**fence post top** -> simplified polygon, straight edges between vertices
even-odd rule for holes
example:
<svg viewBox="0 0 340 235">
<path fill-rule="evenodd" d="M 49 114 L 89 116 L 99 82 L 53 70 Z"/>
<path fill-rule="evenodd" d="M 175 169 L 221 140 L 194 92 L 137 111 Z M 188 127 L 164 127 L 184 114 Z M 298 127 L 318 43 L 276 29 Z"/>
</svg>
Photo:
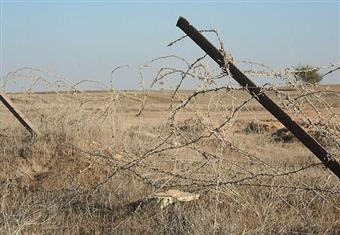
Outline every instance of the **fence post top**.
<svg viewBox="0 0 340 235">
<path fill-rule="evenodd" d="M 178 20 L 176 24 L 177 28 L 178 27 L 186 25 L 190 25 L 189 21 L 185 18 L 181 16 L 178 18 Z"/>
</svg>

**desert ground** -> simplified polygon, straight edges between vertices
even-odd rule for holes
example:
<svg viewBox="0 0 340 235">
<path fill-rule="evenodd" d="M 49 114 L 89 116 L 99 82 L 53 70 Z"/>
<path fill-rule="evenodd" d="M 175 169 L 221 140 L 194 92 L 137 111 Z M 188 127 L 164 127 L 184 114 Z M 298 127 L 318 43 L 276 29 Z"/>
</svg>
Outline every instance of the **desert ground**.
<svg viewBox="0 0 340 235">
<path fill-rule="evenodd" d="M 340 180 L 320 163 L 318 159 L 296 139 L 269 113 L 243 90 L 234 89 L 199 93 L 188 91 L 179 91 L 174 95 L 172 91 L 130 91 L 35 93 L 29 92 L 8 94 L 12 101 L 42 134 L 33 138 L 4 106 L 0 103 L 0 196 L 0 234 L 231 234 L 340 234 Z M 340 86 L 318 87 L 303 90 L 284 89 L 266 92 L 335 157 L 339 160 L 339 144 Z M 175 200 L 167 206 L 160 207 L 159 202 L 149 203 L 148 198 L 168 190 L 177 190 L 200 195 L 197 200 L 185 202 Z"/>
</svg>

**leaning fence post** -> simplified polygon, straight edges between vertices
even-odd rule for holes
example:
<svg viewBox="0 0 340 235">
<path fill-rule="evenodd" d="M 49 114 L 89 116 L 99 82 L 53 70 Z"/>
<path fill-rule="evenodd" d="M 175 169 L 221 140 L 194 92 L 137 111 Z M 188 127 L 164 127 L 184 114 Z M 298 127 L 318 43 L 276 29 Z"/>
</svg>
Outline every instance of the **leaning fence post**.
<svg viewBox="0 0 340 235">
<path fill-rule="evenodd" d="M 40 135 L 40 133 L 30 122 L 15 106 L 11 101 L 9 97 L 8 97 L 4 94 L 0 93 L 0 100 L 8 109 L 15 117 L 29 132 L 32 136 L 36 136 Z"/>
<path fill-rule="evenodd" d="M 195 28 L 183 17 L 179 17 L 176 26 L 180 28 L 224 70 L 227 66 L 231 76 L 242 86 L 246 88 L 250 94 L 278 120 L 302 142 L 313 154 L 320 159 L 325 166 L 329 169 L 340 179 L 340 163 L 333 157 L 311 136 L 298 124 L 294 121 L 274 102 L 265 94 L 262 92 L 260 87 L 258 87 L 231 62 L 230 61 L 226 61 L 222 53 L 213 45 Z"/>
</svg>

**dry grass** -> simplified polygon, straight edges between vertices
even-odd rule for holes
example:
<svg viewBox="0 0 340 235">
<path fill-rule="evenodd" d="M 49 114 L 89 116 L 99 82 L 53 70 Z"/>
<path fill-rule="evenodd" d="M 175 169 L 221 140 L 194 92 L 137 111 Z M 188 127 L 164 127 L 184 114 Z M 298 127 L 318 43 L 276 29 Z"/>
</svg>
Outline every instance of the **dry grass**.
<svg viewBox="0 0 340 235">
<path fill-rule="evenodd" d="M 149 234 L 212 234 L 240 233 L 255 234 L 263 233 L 304 234 L 340 234 L 340 189 L 339 180 L 319 163 L 317 159 L 297 141 L 286 142 L 273 140 L 272 133 L 283 127 L 254 101 L 247 103 L 228 124 L 213 135 L 188 143 L 209 133 L 210 126 L 216 126 L 228 117 L 227 113 L 248 97 L 244 91 L 236 91 L 229 97 L 222 92 L 208 93 L 199 97 L 175 115 L 176 128 L 172 129 L 168 119 L 172 114 L 173 109 L 169 109 L 170 104 L 177 105 L 192 93 L 179 91 L 174 101 L 169 91 L 150 92 L 142 114 L 135 116 L 140 110 L 140 101 L 144 98 L 144 93 L 124 92 L 43 94 L 32 94 L 28 93 L 11 95 L 12 100 L 42 132 L 42 136 L 32 139 L 1 105 L 0 142 L 1 171 L 0 176 L 0 234 L 7 234 Z M 131 203 L 155 192 L 168 189 L 181 189 L 187 191 L 198 192 L 201 196 L 199 201 L 173 205 L 163 210 L 155 208 L 136 209 Z M 331 143 L 326 148 L 338 156 L 340 150 Z M 339 97 L 328 93 L 324 98 L 330 102 Z M 313 109 L 306 106 L 305 111 L 313 118 Z M 340 106 L 333 105 L 335 114 L 339 114 Z M 298 96 L 294 91 L 288 91 L 290 96 Z M 170 133 L 176 133 L 165 141 Z"/>
</svg>

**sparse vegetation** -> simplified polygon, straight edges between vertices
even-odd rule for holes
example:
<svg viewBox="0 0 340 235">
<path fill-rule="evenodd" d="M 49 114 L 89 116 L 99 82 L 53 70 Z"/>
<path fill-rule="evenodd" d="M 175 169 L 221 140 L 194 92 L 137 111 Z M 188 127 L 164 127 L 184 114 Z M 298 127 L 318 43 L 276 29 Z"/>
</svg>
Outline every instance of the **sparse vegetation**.
<svg viewBox="0 0 340 235">
<path fill-rule="evenodd" d="M 21 78 L 33 81 L 32 86 L 42 83 L 50 88 L 64 89 L 64 92 L 36 93 L 27 92 L 8 94 L 18 107 L 38 129 L 43 134 L 33 139 L 13 118 L 4 106 L 0 105 L 0 165 L 0 234 L 212 234 L 294 234 L 340 234 L 340 216 L 339 209 L 340 191 L 339 180 L 318 161 L 299 141 L 294 141 L 291 135 L 252 97 L 244 90 L 230 86 L 230 77 L 219 70 L 209 69 L 203 57 L 191 64 L 183 58 L 170 56 L 154 59 L 150 63 L 163 59 L 176 59 L 188 66 L 184 70 L 170 67 L 160 68 L 149 88 L 142 91 L 115 91 L 112 82 L 108 91 L 88 92 L 77 90 L 77 86 L 86 80 L 68 86 L 59 76 L 54 84 L 40 75 L 41 70 L 24 67 L 8 74 L 4 79 L 6 85 Z M 250 67 L 246 74 L 274 76 L 286 81 L 287 87 L 277 87 L 267 84 L 261 89 L 320 142 L 335 159 L 339 160 L 339 146 L 340 131 L 338 119 L 340 108 L 340 86 L 309 86 L 297 82 L 291 69 L 276 71 L 267 66 L 245 61 Z M 141 204 L 153 195 L 170 190 L 179 190 L 199 195 L 199 199 L 185 203 L 175 202 L 162 209 L 158 206 Z M 178 82 L 174 88 L 157 91 L 153 90 L 159 81 L 168 81 L 167 76 Z M 184 79 L 196 79 L 198 86 L 196 90 L 181 90 Z M 335 65 L 327 68 L 332 72 L 337 69 Z"/>
<path fill-rule="evenodd" d="M 296 77 L 304 82 L 314 84 L 319 83 L 322 79 L 322 78 L 318 71 L 318 70 L 319 69 L 309 65 L 300 65 L 295 68 L 295 72 L 294 73 Z"/>
<path fill-rule="evenodd" d="M 175 147 L 208 133 L 208 124 L 196 111 L 207 112 L 209 101 L 225 97 L 222 92 L 212 93 L 196 100 L 193 109 L 187 109 L 177 115 L 176 137 L 168 138 L 166 146 L 174 148 L 162 151 L 158 148 L 145 158 L 146 153 L 162 142 L 172 130 L 167 124 L 167 110 L 172 101 L 170 92 L 150 92 L 141 117 L 136 117 L 139 107 L 137 100 L 144 96 L 137 92 L 131 100 L 128 93 L 93 93 L 89 96 L 85 93 L 27 95 L 23 94 L 10 95 L 20 109 L 37 125 L 43 135 L 35 139 L 30 139 L 24 129 L 16 123 L 4 107 L 0 105 L 1 115 L 0 157 L 2 169 L 0 175 L 0 234 L 52 234 L 56 233 L 73 234 L 174 234 L 247 233 L 251 234 L 276 233 L 315 233 L 338 234 L 340 230 L 340 215 L 338 207 L 340 192 L 338 179 L 323 168 L 309 152 L 297 142 L 286 143 L 271 141 L 271 134 L 282 127 L 254 102 L 248 103 L 249 109 L 243 109 L 239 114 L 235 124 L 220 131 L 221 135 L 205 138 L 184 147 Z M 169 189 L 179 189 L 200 194 L 200 200 L 187 203 L 176 203 L 162 210 L 155 208 L 142 208 L 132 203 L 156 192 Z M 236 105 L 227 99 L 223 99 L 223 103 L 212 112 L 211 122 L 219 123 L 219 110 L 226 105 Z M 244 100 L 244 91 L 234 91 L 234 97 Z M 117 94 L 122 98 L 107 106 Z M 222 141 L 230 141 L 233 147 L 223 146 Z M 179 96 L 188 97 L 191 92 L 179 92 Z M 137 161 L 137 165 L 127 168 L 126 164 Z M 252 116 L 262 117 L 255 122 L 251 121 Z M 256 110 L 250 117 L 247 110 Z M 290 96 L 298 96 L 293 91 Z M 324 96 L 326 100 L 334 97 Z"/>
</svg>

